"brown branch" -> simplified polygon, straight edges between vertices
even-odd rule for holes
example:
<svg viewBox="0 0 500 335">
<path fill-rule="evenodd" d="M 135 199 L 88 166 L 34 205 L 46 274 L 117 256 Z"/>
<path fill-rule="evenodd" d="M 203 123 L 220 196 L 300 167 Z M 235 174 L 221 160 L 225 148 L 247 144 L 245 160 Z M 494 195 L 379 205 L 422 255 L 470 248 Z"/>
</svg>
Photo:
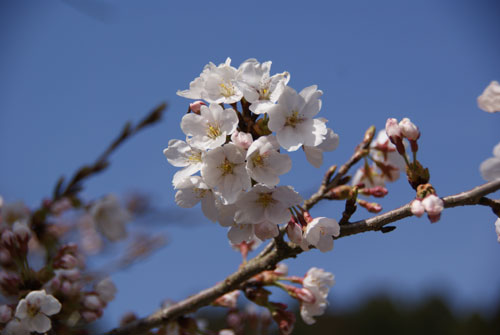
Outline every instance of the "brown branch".
<svg viewBox="0 0 500 335">
<path fill-rule="evenodd" d="M 295 257 L 302 252 L 301 248 L 291 243 L 278 243 L 274 241 L 270 243 L 279 247 L 273 248 L 268 245 L 260 254 L 223 281 L 210 288 L 204 290 L 178 303 L 161 310 L 151 315 L 110 331 L 108 335 L 138 335 L 150 329 L 175 320 L 181 316 L 195 311 L 201 307 L 208 305 L 217 298 L 238 288 L 253 276 L 263 271 L 272 269 L 277 263 L 287 258 Z M 372 218 L 343 225 L 339 238 L 372 230 L 379 230 L 385 225 L 413 215 L 410 210 L 410 203 L 399 208 Z M 445 208 L 470 205 L 485 205 L 494 208 L 500 203 L 483 197 L 500 189 L 500 180 L 496 180 L 477 187 L 471 190 L 443 198 Z"/>
</svg>

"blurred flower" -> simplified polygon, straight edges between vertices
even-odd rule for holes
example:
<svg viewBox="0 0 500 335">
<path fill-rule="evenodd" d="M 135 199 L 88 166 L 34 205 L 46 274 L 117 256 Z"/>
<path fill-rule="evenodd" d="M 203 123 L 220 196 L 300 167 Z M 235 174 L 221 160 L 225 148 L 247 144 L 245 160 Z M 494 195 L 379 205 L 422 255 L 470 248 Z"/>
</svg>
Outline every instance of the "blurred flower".
<svg viewBox="0 0 500 335">
<path fill-rule="evenodd" d="M 17 306 L 15 315 L 28 330 L 44 333 L 51 329 L 51 322 L 49 316 L 59 313 L 61 309 L 61 303 L 51 295 L 46 294 L 45 290 L 41 290 L 37 291 L 31 291 L 25 298 L 20 300 Z"/>
<path fill-rule="evenodd" d="M 489 113 L 500 112 L 500 84 L 496 81 L 492 81 L 478 98 L 477 100 L 479 108 Z"/>
<path fill-rule="evenodd" d="M 495 229 L 498 239 L 499 244 L 500 242 L 500 218 L 498 218 L 495 222 Z"/>
<path fill-rule="evenodd" d="M 113 300 L 117 291 L 117 289 L 113 282 L 112 282 L 110 278 L 105 278 L 98 282 L 95 287 L 95 290 L 101 300 L 107 303 Z"/>
<path fill-rule="evenodd" d="M 131 215 L 119 202 L 116 196 L 112 194 L 110 194 L 94 203 L 90 209 L 90 212 L 95 222 L 97 229 L 107 238 L 111 241 L 116 241 L 123 239 L 127 236 L 125 224 L 131 220 Z"/>
<path fill-rule="evenodd" d="M 480 171 L 482 176 L 484 180 L 491 181 L 496 179 L 500 179 L 500 142 L 493 148 L 493 153 L 494 157 L 489 158 L 482 162 L 480 166 Z"/>
</svg>

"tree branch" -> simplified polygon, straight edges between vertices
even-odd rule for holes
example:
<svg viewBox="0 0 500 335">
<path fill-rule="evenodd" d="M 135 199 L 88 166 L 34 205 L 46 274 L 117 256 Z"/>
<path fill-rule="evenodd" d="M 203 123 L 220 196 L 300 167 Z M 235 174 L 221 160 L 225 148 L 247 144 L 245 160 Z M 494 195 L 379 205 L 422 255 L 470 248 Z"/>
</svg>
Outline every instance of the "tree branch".
<svg viewBox="0 0 500 335">
<path fill-rule="evenodd" d="M 108 335 L 138 335 L 150 329 L 170 322 L 185 314 L 193 312 L 202 307 L 208 305 L 217 298 L 238 288 L 253 276 L 263 271 L 273 269 L 277 263 L 287 258 L 295 257 L 302 252 L 301 248 L 291 243 L 276 244 L 273 240 L 270 244 L 276 245 L 277 249 L 267 246 L 260 254 L 223 281 L 210 288 L 204 290 L 182 301 L 161 310 L 151 315 L 110 331 Z M 380 230 L 383 226 L 412 216 L 409 203 L 401 207 L 383 214 L 368 219 L 342 225 L 339 238 L 372 230 Z M 483 198 L 487 195 L 500 190 L 500 180 L 495 180 L 461 193 L 443 198 L 445 208 L 470 205 L 485 205 L 490 207 L 494 210 L 499 205 L 499 201 Z"/>
</svg>

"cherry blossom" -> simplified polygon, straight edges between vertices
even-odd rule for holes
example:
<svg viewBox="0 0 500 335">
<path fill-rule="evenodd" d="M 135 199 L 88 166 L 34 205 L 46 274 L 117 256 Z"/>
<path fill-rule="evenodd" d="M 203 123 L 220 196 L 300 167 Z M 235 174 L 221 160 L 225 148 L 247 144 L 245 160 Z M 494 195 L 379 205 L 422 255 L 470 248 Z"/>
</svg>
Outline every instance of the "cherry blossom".
<svg viewBox="0 0 500 335">
<path fill-rule="evenodd" d="M 269 119 L 268 127 L 272 131 L 276 132 L 276 136 L 279 144 L 288 151 L 295 151 L 303 145 L 312 146 L 317 146 L 324 140 L 327 133 L 327 129 L 323 119 L 312 119 L 321 109 L 321 99 L 322 91 L 318 90 L 316 84 L 302 90 L 299 94 L 292 88 L 287 86 L 284 90 L 279 99 L 277 104 L 268 109 Z"/>
<path fill-rule="evenodd" d="M 488 86 L 478 98 L 477 100 L 479 108 L 489 113 L 500 112 L 500 84 L 496 81 L 492 81 Z"/>
<path fill-rule="evenodd" d="M 35 331 L 39 333 L 44 333 L 51 329 L 51 322 L 48 316 L 56 314 L 61 310 L 61 303 L 51 295 L 46 294 L 45 290 L 41 290 L 37 291 L 31 291 L 25 298 L 20 300 L 16 309 L 15 316 L 20 320 L 22 325 L 27 329 L 31 331 Z"/>
<path fill-rule="evenodd" d="M 499 244 L 500 242 L 500 218 L 498 218 L 495 222 L 495 229 L 497 236 Z"/>
<path fill-rule="evenodd" d="M 325 309 L 328 305 L 327 297 L 330 287 L 334 285 L 334 275 L 321 269 L 315 268 L 311 268 L 304 279 L 303 283 L 304 289 L 309 291 L 313 297 L 306 300 L 302 300 L 300 308 L 301 316 L 305 323 L 310 325 L 315 323 L 314 317 L 324 314 Z"/>
<path fill-rule="evenodd" d="M 100 200 L 94 203 L 90 209 L 90 212 L 97 228 L 103 235 L 111 241 L 117 241 L 125 238 L 127 234 L 125 224 L 131 220 L 131 215 L 125 208 L 121 206 L 116 196 L 111 193 Z"/>
<path fill-rule="evenodd" d="M 210 151 L 206 154 L 202 165 L 201 174 L 206 184 L 211 187 L 216 189 L 224 199 L 226 204 L 230 204 L 235 202 L 239 194 L 244 190 L 250 188 L 251 182 L 245 167 L 245 154 L 243 150 L 234 144 L 230 143 Z"/>
<path fill-rule="evenodd" d="M 235 216 L 238 223 L 261 223 L 265 221 L 271 222 L 275 225 L 288 222 L 290 218 L 290 212 L 288 208 L 300 204 L 303 200 L 301 196 L 290 186 L 271 187 L 261 184 L 257 184 L 248 192 L 241 195 L 235 203 L 240 209 Z"/>
<path fill-rule="evenodd" d="M 340 226 L 336 220 L 324 217 L 317 217 L 307 224 L 306 229 L 304 233 L 304 238 L 306 239 L 307 243 L 316 247 L 322 252 L 326 252 L 333 249 L 333 236 L 339 236 L 340 232 Z"/>
<path fill-rule="evenodd" d="M 198 78 L 191 82 L 189 90 L 179 91 L 176 93 L 180 96 L 192 99 L 202 99 L 207 101 L 210 103 L 224 103 L 229 104 L 239 101 L 243 95 L 234 82 L 237 75 L 237 69 L 231 66 L 231 59 L 227 57 L 226 61 L 218 66 L 216 66 L 211 62 L 204 67 L 203 71 Z"/>
<path fill-rule="evenodd" d="M 319 268 L 314 267 L 309 269 L 304 278 L 303 282 L 303 286 L 310 289 L 317 288 L 320 292 L 326 296 L 328 294 L 329 290 L 335 283 L 334 275 L 324 270 Z"/>
<path fill-rule="evenodd" d="M 251 134 L 243 132 L 235 131 L 231 136 L 231 141 L 238 146 L 243 149 L 247 150 L 253 142 L 253 139 Z"/>
<path fill-rule="evenodd" d="M 104 278 L 96 284 L 95 289 L 96 292 L 100 300 L 101 300 L 107 303 L 113 300 L 117 291 L 117 289 L 113 282 L 112 282 L 110 278 Z"/>
<path fill-rule="evenodd" d="M 192 146 L 202 150 L 207 149 L 213 149 L 222 145 L 226 142 L 226 136 L 231 134 L 236 130 L 238 123 L 238 117 L 233 109 L 223 109 L 219 104 L 210 104 L 209 107 L 205 106 L 201 106 L 199 115 L 194 113 L 186 114 L 181 121 L 181 128 L 186 135 L 192 137 L 188 139 L 188 143 Z"/>
<path fill-rule="evenodd" d="M 173 139 L 169 141 L 168 146 L 163 152 L 169 163 L 176 167 L 183 167 L 183 169 L 179 171 L 174 175 L 173 180 L 174 188 L 177 185 L 187 177 L 193 175 L 201 169 L 202 163 L 202 151 L 191 146 L 182 140 Z"/>
<path fill-rule="evenodd" d="M 215 203 L 216 199 L 211 189 L 203 180 L 200 176 L 192 176 L 185 179 L 177 186 L 178 190 L 175 196 L 175 200 L 178 206 L 185 208 L 193 208 L 199 201 L 201 204 L 202 210 L 206 217 L 216 223 L 218 216 L 217 208 Z"/>
<path fill-rule="evenodd" d="M 249 59 L 242 63 L 238 72 L 236 84 L 241 90 L 246 101 L 251 102 L 250 110 L 256 114 L 261 114 L 267 112 L 268 108 L 274 105 L 282 93 L 290 78 L 289 72 L 284 72 L 270 77 L 271 60 L 261 64 L 255 59 Z"/>
<path fill-rule="evenodd" d="M 309 163 L 311 163 L 314 167 L 318 168 L 322 165 L 323 161 L 323 152 L 329 152 L 335 150 L 338 146 L 339 142 L 339 138 L 338 134 L 335 134 L 333 130 L 327 127 L 327 132 L 324 141 L 317 146 L 312 146 L 304 145 L 303 148 L 307 159 Z"/>
<path fill-rule="evenodd" d="M 252 143 L 248 149 L 246 158 L 247 160 L 246 167 L 249 174 L 255 181 L 271 186 L 274 186 L 278 184 L 280 180 L 278 176 L 287 173 L 291 168 L 291 161 L 290 156 L 278 153 L 279 145 L 274 135 L 270 135 L 268 136 L 262 136 Z"/>
<path fill-rule="evenodd" d="M 485 180 L 490 181 L 497 179 L 500 179 L 500 142 L 493 148 L 493 157 L 487 159 L 481 163 L 480 167 L 480 171 L 482 176 Z"/>
</svg>

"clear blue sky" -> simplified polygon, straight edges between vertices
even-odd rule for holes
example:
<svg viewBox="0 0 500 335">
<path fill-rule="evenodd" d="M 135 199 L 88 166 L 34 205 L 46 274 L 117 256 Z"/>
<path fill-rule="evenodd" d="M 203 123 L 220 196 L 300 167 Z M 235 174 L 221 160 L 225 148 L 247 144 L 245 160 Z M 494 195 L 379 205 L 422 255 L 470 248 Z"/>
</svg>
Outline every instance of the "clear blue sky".
<svg viewBox="0 0 500 335">
<path fill-rule="evenodd" d="M 138 188 L 153 195 L 156 205 L 178 215 L 170 180 L 176 170 L 167 163 L 161 152 L 171 138 L 184 138 L 178 125 L 189 101 L 174 95 L 178 89 L 185 89 L 207 62 L 222 63 L 229 55 L 237 65 L 247 58 L 273 61 L 272 72 L 290 71 L 290 86 L 298 90 L 315 83 L 324 91 L 322 116 L 330 120 L 329 124 L 340 136 L 340 148 L 328 155 L 324 167 L 318 170 L 303 162 L 303 154 L 292 155 L 293 170 L 281 180 L 292 185 L 305 197 L 313 193 L 327 165 L 346 161 L 368 125 L 384 126 L 387 117 L 409 117 L 422 128 L 420 160 L 430 168 L 433 183 L 441 197 L 482 184 L 478 169 L 480 162 L 491 156 L 492 147 L 500 141 L 500 115 L 491 115 L 477 109 L 476 98 L 491 80 L 500 80 L 500 6 L 497 1 L 422 0 L 418 1 L 208 1 L 0 0 L 0 147 L 1 167 L 0 192 L 7 201 L 22 199 L 33 206 L 50 193 L 57 178 L 94 159 L 128 119 L 136 120 L 162 100 L 171 104 L 164 122 L 134 139 L 113 156 L 111 169 L 88 183 L 84 194 L 89 200 L 111 191 L 121 193 Z M 293 274 L 303 274 L 313 265 L 335 273 L 338 282 L 331 293 L 331 301 L 340 306 L 350 304 L 381 288 L 416 299 L 435 289 L 448 295 L 458 309 L 491 306 L 500 296 L 500 245 L 496 242 L 493 214 L 484 208 L 460 208 L 444 212 L 441 222 L 432 225 L 425 219 L 409 218 L 390 234 L 368 233 L 336 241 L 334 251 L 324 255 L 314 250 L 288 263 Z M 120 293 L 104 315 L 114 323 L 123 312 L 133 309 L 143 315 L 153 311 L 163 298 L 180 299 L 220 280 L 239 266 L 239 256 L 229 248 L 224 229 L 203 219 L 199 208 L 180 212 L 187 220 L 159 225 L 172 241 L 167 247 L 146 262 L 114 276 Z M 397 207 L 414 198 L 410 188 L 403 179 L 390 186 L 390 198 L 381 202 L 386 210 Z M 340 218 L 340 207 L 329 202 L 314 208 L 313 215 Z M 368 216 L 360 209 L 356 219 Z"/>
</svg>

